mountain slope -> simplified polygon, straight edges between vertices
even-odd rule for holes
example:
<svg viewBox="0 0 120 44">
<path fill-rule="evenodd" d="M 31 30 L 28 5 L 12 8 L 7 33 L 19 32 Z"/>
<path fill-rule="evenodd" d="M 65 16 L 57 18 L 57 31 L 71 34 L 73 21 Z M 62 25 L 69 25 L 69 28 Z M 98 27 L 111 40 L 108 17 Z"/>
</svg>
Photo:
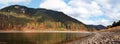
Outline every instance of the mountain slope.
<svg viewBox="0 0 120 44">
<path fill-rule="evenodd" d="M 94 28 L 98 30 L 103 29 L 107 28 L 106 27 L 102 25 L 87 25 L 87 27 L 89 27 Z"/>
<path fill-rule="evenodd" d="M 50 10 L 45 9 L 41 8 L 36 9 L 32 8 L 28 8 L 24 6 L 18 5 L 11 5 L 13 6 L 9 6 L 4 8 L 0 10 L 0 14 L 1 16 L 5 16 L 6 17 L 1 17 L 2 19 L 0 23 L 1 29 L 8 28 L 9 27 L 13 29 L 13 28 L 17 28 L 15 29 L 16 31 L 19 26 L 20 30 L 82 30 L 83 31 L 88 30 L 86 26 L 81 22 L 80 22 L 77 20 L 69 16 L 68 16 L 61 12 Z M 10 25 L 5 25 L 8 24 Z"/>
</svg>

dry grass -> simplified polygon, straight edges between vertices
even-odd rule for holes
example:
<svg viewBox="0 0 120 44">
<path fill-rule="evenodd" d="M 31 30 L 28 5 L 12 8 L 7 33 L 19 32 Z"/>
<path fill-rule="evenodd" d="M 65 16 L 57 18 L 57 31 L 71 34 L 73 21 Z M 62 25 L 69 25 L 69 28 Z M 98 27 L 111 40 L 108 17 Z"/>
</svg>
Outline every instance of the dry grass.
<svg viewBox="0 0 120 44">
<path fill-rule="evenodd" d="M 120 33 L 120 26 L 118 26 L 116 27 L 110 28 L 101 30 L 98 32 L 111 32 Z"/>
</svg>

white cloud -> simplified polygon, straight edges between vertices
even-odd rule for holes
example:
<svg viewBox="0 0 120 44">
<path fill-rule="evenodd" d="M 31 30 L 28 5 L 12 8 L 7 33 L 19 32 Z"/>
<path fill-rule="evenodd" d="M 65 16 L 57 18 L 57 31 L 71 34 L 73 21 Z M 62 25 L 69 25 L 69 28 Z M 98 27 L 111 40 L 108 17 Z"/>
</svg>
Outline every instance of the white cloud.
<svg viewBox="0 0 120 44">
<path fill-rule="evenodd" d="M 32 0 L 0 0 L 0 4 L 5 4 L 16 3 L 27 3 L 31 1 Z"/>
<path fill-rule="evenodd" d="M 119 0 L 71 0 L 67 3 L 64 2 L 64 0 L 44 0 L 40 5 L 41 8 L 45 8 L 55 10 L 64 12 L 66 14 L 79 20 L 86 24 L 97 24 L 95 25 L 101 24 L 106 26 L 107 25 L 112 24 L 113 21 L 120 20 L 120 5 Z M 101 19 L 91 20 L 88 18 L 93 17 L 99 17 L 100 16 L 105 16 L 106 18 L 106 19 L 101 17 Z"/>
<path fill-rule="evenodd" d="M 65 4 L 64 0 L 45 0 L 40 4 L 40 8 L 43 8 L 55 10 L 64 12 L 65 14 L 69 14 L 69 16 L 73 16 L 74 12 L 72 11 L 74 11 L 72 7 L 70 7 L 66 2 Z"/>
<path fill-rule="evenodd" d="M 6 5 L 0 6 L 0 10 L 1 9 L 5 7 L 9 6 L 7 3 Z"/>
<path fill-rule="evenodd" d="M 67 7 L 66 2 L 65 4 L 63 0 L 46 0 L 44 1 L 43 2 L 40 6 L 41 8 L 45 8 L 50 9 L 59 10 Z"/>
<path fill-rule="evenodd" d="M 101 20 L 91 21 L 90 19 L 89 24 L 99 25 L 103 25 L 106 26 L 111 24 L 113 23 L 109 20 L 105 19 L 99 19 Z M 88 22 L 87 21 L 87 23 L 88 23 Z"/>
<path fill-rule="evenodd" d="M 10 5 L 17 4 L 28 4 L 32 1 L 30 0 L 0 0 L 0 5 L 4 5 L 1 7 L 0 8 L 3 8 Z"/>
<path fill-rule="evenodd" d="M 103 8 L 101 9 L 104 9 L 105 14 L 104 12 L 104 14 L 110 19 L 114 21 L 119 20 L 120 20 L 120 5 L 119 7 L 120 3 L 119 4 L 120 0 L 103 0 L 99 1 L 97 0 L 97 2 L 101 4 Z"/>
</svg>

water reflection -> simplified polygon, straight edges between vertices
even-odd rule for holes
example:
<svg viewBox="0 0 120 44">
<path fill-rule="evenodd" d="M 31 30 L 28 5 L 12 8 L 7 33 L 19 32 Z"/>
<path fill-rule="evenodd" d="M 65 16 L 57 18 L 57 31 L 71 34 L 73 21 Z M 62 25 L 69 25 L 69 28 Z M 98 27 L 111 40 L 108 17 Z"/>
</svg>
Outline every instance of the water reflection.
<svg viewBox="0 0 120 44">
<path fill-rule="evenodd" d="M 78 38 L 82 37 L 80 33 L 0 33 L 0 42 L 6 42 L 8 44 L 59 44 L 67 42 L 78 39 Z"/>
</svg>

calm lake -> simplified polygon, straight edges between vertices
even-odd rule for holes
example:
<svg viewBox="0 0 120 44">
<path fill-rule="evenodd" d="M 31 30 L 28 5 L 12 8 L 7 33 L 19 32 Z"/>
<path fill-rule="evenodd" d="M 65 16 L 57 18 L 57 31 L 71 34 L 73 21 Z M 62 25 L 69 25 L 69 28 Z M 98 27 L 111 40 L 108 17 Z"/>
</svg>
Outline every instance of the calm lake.
<svg viewBox="0 0 120 44">
<path fill-rule="evenodd" d="M 87 33 L 82 34 L 84 33 L 0 33 L 0 44 L 60 44 L 73 41 L 79 39 L 80 39 L 85 36 L 86 36 Z"/>
</svg>

